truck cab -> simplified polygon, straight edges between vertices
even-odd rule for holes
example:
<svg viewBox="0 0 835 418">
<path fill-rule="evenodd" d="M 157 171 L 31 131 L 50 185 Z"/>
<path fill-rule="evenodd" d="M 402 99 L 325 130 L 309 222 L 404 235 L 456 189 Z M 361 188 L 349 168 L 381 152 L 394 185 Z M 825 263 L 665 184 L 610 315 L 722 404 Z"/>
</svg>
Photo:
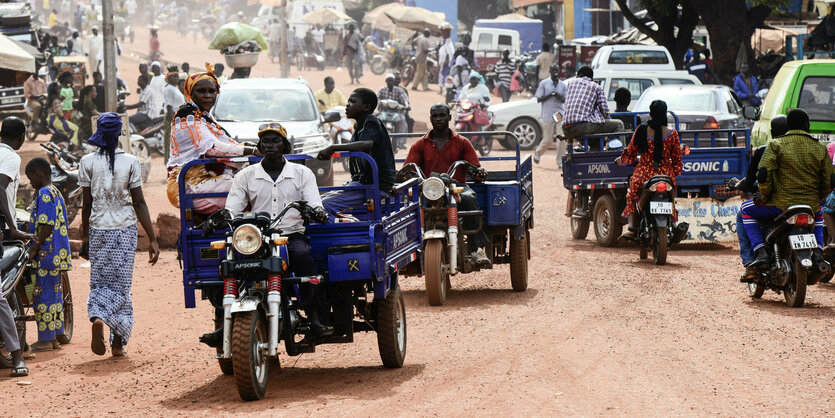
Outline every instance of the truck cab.
<svg viewBox="0 0 835 418">
<path fill-rule="evenodd" d="M 757 119 L 752 129 L 751 140 L 753 147 L 764 145 L 771 139 L 770 124 L 773 117 L 779 114 L 785 114 L 789 109 L 800 108 L 806 111 L 810 118 L 810 134 L 825 142 L 835 142 L 835 81 L 835 58 L 826 60 L 795 60 L 783 64 L 775 78 L 759 112 L 752 106 L 746 106 L 744 113 L 748 119 Z"/>
<path fill-rule="evenodd" d="M 474 27 L 472 35 L 472 42 L 471 46 L 481 68 L 485 68 L 489 65 L 497 63 L 501 59 L 503 50 L 509 50 L 511 56 L 516 56 L 520 55 L 520 37 L 518 31 L 507 29 Z"/>
</svg>

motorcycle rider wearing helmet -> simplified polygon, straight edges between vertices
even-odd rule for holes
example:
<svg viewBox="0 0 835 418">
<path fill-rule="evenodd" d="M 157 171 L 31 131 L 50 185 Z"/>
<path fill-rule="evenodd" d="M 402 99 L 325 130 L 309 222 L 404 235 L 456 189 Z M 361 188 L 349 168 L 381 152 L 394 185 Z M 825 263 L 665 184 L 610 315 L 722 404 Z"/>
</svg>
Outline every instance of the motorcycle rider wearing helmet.
<svg viewBox="0 0 835 418">
<path fill-rule="evenodd" d="M 736 227 L 742 263 L 746 268 L 743 280 L 744 283 L 745 279 L 752 280 L 758 276 L 756 268 L 750 266 L 751 262 L 755 259 L 755 254 L 751 246 L 750 241 L 745 229 L 741 211 L 737 212 Z M 753 194 L 757 192 L 756 173 L 766 147 L 764 145 L 754 149 L 746 176 L 742 180 L 733 178 L 728 183 L 729 189 L 736 189 L 748 194 Z M 779 114 L 771 119 L 771 134 L 772 138 L 782 137 L 788 131 L 786 115 Z"/>
<path fill-rule="evenodd" d="M 415 163 L 426 176 L 435 173 L 447 173 L 450 167 L 457 161 L 465 160 L 476 166 L 481 166 L 474 148 L 469 140 L 450 129 L 451 113 L 449 106 L 440 102 L 432 106 L 430 110 L 430 121 L 432 125 L 432 129 L 412 145 L 404 164 Z M 474 263 L 482 268 L 490 268 L 492 265 L 485 252 L 484 247 L 490 242 L 484 230 L 467 236 L 470 256 Z M 479 210 L 476 194 L 466 183 L 465 172 L 462 168 L 454 174 L 453 178 L 457 184 L 464 188 L 464 192 L 457 194 L 459 210 L 464 211 L 475 211 Z M 472 230 L 477 228 L 477 223 L 475 217 L 466 217 L 462 219 L 465 229 Z M 486 178 L 488 172 L 483 168 L 479 167 L 472 175 L 475 181 L 480 182 Z M 399 178 L 395 180 L 401 181 L 405 178 Z M 403 176 L 398 172 L 399 177 Z"/>
<path fill-rule="evenodd" d="M 788 132 L 782 137 L 769 141 L 759 164 L 757 174 L 759 185 L 759 194 L 741 205 L 743 224 L 757 258 L 748 266 L 755 268 L 767 266 L 769 262 L 759 221 L 775 218 L 792 205 L 809 205 L 816 214 L 814 231 L 819 247 L 823 246 L 823 220 L 820 201 L 831 192 L 831 177 L 835 172 L 830 158 L 825 146 L 808 134 L 810 123 L 808 115 L 801 109 L 791 109 L 787 115 Z M 823 261 L 818 254 L 813 254 L 813 261 L 816 265 Z"/>
<path fill-rule="evenodd" d="M 302 164 L 289 163 L 282 155 L 291 153 L 292 147 L 287 137 L 286 129 L 278 121 L 261 125 L 258 131 L 259 140 L 257 148 L 265 156 L 260 163 L 250 165 L 236 174 L 227 198 L 225 208 L 233 214 L 238 214 L 251 206 L 251 212 L 268 212 L 273 219 L 290 203 L 301 200 L 306 201 L 313 210 L 312 217 L 319 222 L 327 222 L 327 214 L 322 205 L 314 173 Z M 302 214 L 292 208 L 284 217 L 279 225 L 282 235 L 288 237 L 287 249 L 288 253 L 288 271 L 294 273 L 297 277 L 318 275 L 317 266 L 310 254 L 309 240 L 304 234 L 305 229 Z M 329 335 L 334 330 L 321 324 L 319 320 L 321 297 L 314 293 L 313 306 L 306 310 L 312 332 L 320 336 Z M 222 329 L 203 336 L 200 340 L 211 346 L 220 346 L 222 335 Z M 301 286 L 303 293 L 315 292 L 314 285 Z M 219 298 L 215 301 L 216 315 L 223 315 Z"/>
</svg>

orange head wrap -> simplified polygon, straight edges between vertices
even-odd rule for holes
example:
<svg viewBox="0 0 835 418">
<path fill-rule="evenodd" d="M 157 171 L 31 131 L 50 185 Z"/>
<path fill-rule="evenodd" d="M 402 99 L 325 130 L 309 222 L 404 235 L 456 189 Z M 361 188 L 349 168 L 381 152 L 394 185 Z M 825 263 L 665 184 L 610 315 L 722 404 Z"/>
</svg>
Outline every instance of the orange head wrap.
<svg viewBox="0 0 835 418">
<path fill-rule="evenodd" d="M 185 82 L 184 89 L 185 97 L 187 101 L 191 101 L 191 94 L 194 87 L 200 81 L 208 79 L 213 81 L 219 94 L 220 88 L 219 83 L 215 75 L 214 66 L 207 62 L 205 65 L 208 72 L 200 73 L 196 73 L 191 75 L 187 78 Z"/>
</svg>

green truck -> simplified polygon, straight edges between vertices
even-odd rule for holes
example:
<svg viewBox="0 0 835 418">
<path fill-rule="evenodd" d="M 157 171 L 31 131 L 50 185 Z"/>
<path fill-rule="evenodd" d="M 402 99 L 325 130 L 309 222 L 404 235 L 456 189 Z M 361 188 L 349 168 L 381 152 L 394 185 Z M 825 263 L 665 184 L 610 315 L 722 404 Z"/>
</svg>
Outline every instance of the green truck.
<svg viewBox="0 0 835 418">
<path fill-rule="evenodd" d="M 752 128 L 751 143 L 753 147 L 764 145 L 771 139 L 770 126 L 771 119 L 778 114 L 785 114 L 791 108 L 801 108 L 808 113 L 811 121 L 810 134 L 824 142 L 835 142 L 835 59 L 822 59 L 818 60 L 798 60 L 787 62 L 781 67 L 770 88 L 760 111 L 751 106 L 746 106 L 744 113 L 748 119 L 758 119 Z"/>
</svg>

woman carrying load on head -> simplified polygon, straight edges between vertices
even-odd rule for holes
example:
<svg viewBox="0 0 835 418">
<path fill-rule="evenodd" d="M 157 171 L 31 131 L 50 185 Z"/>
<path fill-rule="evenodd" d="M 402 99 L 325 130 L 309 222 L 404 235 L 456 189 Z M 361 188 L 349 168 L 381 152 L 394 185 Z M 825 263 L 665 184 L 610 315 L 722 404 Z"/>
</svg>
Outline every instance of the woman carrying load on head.
<svg viewBox="0 0 835 418">
<path fill-rule="evenodd" d="M 206 62 L 207 72 L 193 74 L 186 79 L 184 89 L 186 103 L 179 108 L 171 124 L 170 157 L 168 164 L 168 179 L 167 194 L 170 202 L 175 206 L 179 206 L 179 193 L 178 180 L 182 167 L 189 162 L 203 158 L 227 157 L 249 155 L 255 154 L 257 148 L 243 145 L 232 139 L 227 131 L 211 116 L 210 111 L 215 104 L 220 87 L 212 66 Z M 187 193 L 224 193 L 230 190 L 233 180 L 232 169 L 223 164 L 194 165 L 185 173 L 185 187 Z M 194 209 L 201 213 L 211 213 L 225 207 L 226 198 L 219 198 L 194 199 Z"/>
<path fill-rule="evenodd" d="M 657 175 L 665 175 L 670 177 L 676 187 L 676 176 L 682 175 L 682 156 L 680 142 L 677 131 L 667 127 L 667 104 L 661 100 L 655 100 L 650 105 L 650 121 L 638 126 L 629 144 L 624 150 L 619 158 L 621 165 L 637 164 L 629 182 L 629 187 L 626 198 L 626 206 L 621 216 L 628 217 L 629 228 L 621 238 L 632 239 L 636 234 L 638 229 L 637 210 L 636 206 L 642 188 L 645 182 Z M 677 221 L 677 211 L 673 209 L 673 222 Z"/>
</svg>

